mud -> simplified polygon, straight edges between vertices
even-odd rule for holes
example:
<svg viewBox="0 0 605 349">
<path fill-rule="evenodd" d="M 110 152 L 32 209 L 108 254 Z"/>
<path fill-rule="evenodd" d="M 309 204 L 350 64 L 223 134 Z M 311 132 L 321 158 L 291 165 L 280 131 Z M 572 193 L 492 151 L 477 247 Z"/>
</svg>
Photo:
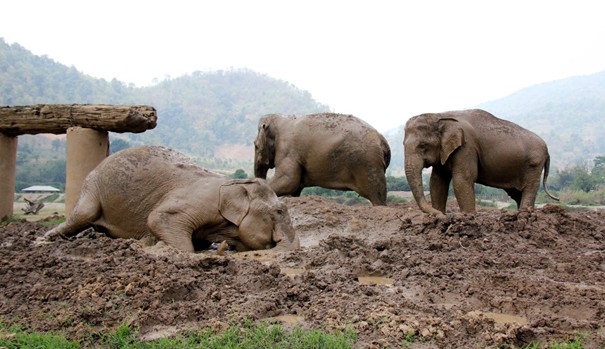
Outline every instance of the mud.
<svg viewBox="0 0 605 349">
<path fill-rule="evenodd" d="M 570 212 L 552 204 L 523 214 L 497 209 L 480 209 L 476 217 L 462 215 L 452 206 L 447 220 L 439 221 L 424 217 L 413 203 L 391 204 L 387 207 L 346 206 L 317 197 L 285 198 L 303 247 L 298 251 L 276 254 L 264 251 L 218 256 L 208 253 L 190 254 L 177 251 L 161 243 L 151 246 L 132 240 L 109 239 L 100 233 L 88 232 L 73 240 L 63 240 L 37 246 L 33 242 L 48 229 L 40 222 L 14 222 L 0 226 L 0 317 L 3 321 L 20 323 L 39 331 L 63 331 L 70 337 L 90 342 L 97 335 L 125 323 L 139 328 L 140 338 L 151 339 L 199 328 L 225 329 L 232 322 L 247 318 L 257 321 L 276 321 L 288 326 L 334 330 L 350 327 L 360 335 L 356 347 L 371 348 L 408 346 L 414 348 L 452 348 L 517 347 L 532 342 L 548 343 L 583 336 L 586 348 L 605 347 L 605 215 L 603 211 Z"/>
</svg>

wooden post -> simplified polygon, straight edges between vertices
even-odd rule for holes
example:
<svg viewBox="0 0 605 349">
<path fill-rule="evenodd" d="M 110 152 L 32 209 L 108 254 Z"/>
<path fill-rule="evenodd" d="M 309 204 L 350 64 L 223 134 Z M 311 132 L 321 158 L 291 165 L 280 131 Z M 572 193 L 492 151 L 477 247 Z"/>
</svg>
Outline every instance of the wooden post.
<svg viewBox="0 0 605 349">
<path fill-rule="evenodd" d="M 1 133 L 0 134 L 0 219 L 13 216 L 13 210 L 15 187 L 16 161 L 18 137 L 7 136 Z"/>
<path fill-rule="evenodd" d="M 66 172 L 65 207 L 65 213 L 66 219 L 71 214 L 80 195 L 80 191 L 84 180 L 89 173 L 102 161 L 107 157 L 109 150 L 109 141 L 108 132 L 79 127 L 72 127 L 67 129 L 67 149 Z"/>
<path fill-rule="evenodd" d="M 123 106 L 125 105 L 79 104 L 43 104 L 24 106 L 0 106 L 0 194 L 0 218 L 4 215 L 12 215 L 13 209 L 16 163 L 16 139 L 17 135 L 46 133 L 63 134 L 67 132 L 67 171 L 65 198 L 65 215 L 69 217 L 78 199 L 82 184 L 86 176 L 108 155 L 109 145 L 108 132 L 130 132 L 139 133 L 155 127 L 157 122 L 157 114 L 155 108 L 143 105 Z M 10 200 L 10 207 L 4 207 Z"/>
</svg>

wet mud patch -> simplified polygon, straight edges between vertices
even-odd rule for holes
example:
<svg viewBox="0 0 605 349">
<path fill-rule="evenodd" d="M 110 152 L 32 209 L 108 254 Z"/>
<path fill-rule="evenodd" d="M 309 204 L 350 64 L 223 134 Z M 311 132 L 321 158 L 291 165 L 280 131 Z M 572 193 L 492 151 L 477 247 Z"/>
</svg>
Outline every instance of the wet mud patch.
<svg viewBox="0 0 605 349">
<path fill-rule="evenodd" d="M 317 197 L 285 198 L 302 245 L 299 251 L 276 254 L 264 251 L 220 255 L 183 253 L 161 243 L 150 246 L 139 241 L 111 239 L 100 233 L 88 233 L 75 240 L 61 240 L 40 246 L 33 243 L 48 229 L 39 222 L 13 222 L 0 226 L 0 317 L 5 321 L 15 321 L 40 331 L 63 330 L 71 337 L 84 339 L 124 323 L 139 326 L 141 338 L 151 339 L 199 328 L 225 329 L 230 322 L 245 319 L 278 322 L 285 325 L 331 330 L 350 327 L 359 334 L 358 347 L 400 346 L 407 338 L 415 338 L 411 346 L 477 348 L 521 345 L 534 341 L 559 341 L 583 334 L 587 348 L 605 345 L 605 215 L 602 211 L 570 212 L 554 205 L 523 213 L 483 208 L 474 216 L 460 215 L 453 206 L 445 220 L 436 220 L 422 216 L 414 204 L 394 204 L 387 207 L 345 206 Z"/>
</svg>

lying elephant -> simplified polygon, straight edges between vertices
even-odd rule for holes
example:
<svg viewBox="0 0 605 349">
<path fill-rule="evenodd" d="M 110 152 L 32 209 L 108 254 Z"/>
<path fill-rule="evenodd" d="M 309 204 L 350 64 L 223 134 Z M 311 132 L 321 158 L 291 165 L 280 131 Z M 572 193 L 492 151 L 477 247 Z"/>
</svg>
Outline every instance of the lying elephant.
<svg viewBox="0 0 605 349">
<path fill-rule="evenodd" d="M 318 186 L 333 189 L 352 190 L 371 201 L 372 205 L 385 205 L 387 193 L 385 172 L 390 162 L 390 148 L 385 138 L 370 125 L 351 115 L 327 113 L 302 116 L 292 116 L 266 115 L 259 120 L 258 132 L 255 142 L 254 172 L 256 177 L 266 178 L 269 169 L 275 168 L 275 175 L 267 182 L 278 196 L 285 195 L 299 196 L 304 187 Z"/>
<path fill-rule="evenodd" d="M 424 114 L 413 117 L 405 125 L 404 147 L 405 151 L 405 173 L 415 200 L 422 211 L 439 216 L 444 214 L 450 183 L 453 179 L 453 189 L 461 211 L 467 213 L 475 213 L 475 202 L 474 183 L 504 189 L 517 204 L 519 209 L 533 208 L 540 185 L 541 175 L 544 169 L 544 190 L 552 199 L 559 200 L 548 192 L 546 183 L 549 170 L 550 158 L 546 144 L 539 136 L 511 122 L 500 119 L 483 110 L 465 110 L 433 114 Z M 422 168 L 432 167 L 430 190 L 432 206 L 428 204 L 424 196 L 422 181 Z"/>
<path fill-rule="evenodd" d="M 185 156 L 175 151 L 162 147 L 142 147 L 123 150 L 110 156 L 88 175 L 83 185 L 80 197 L 67 221 L 45 234 L 47 240 L 59 235 L 72 236 L 90 226 L 98 227 L 106 231 L 109 236 L 117 238 L 141 238 L 150 234 L 169 245 L 184 251 L 194 252 L 193 241 L 218 242 L 226 241 L 240 251 L 274 248 L 279 251 L 299 248 L 299 241 L 292 227 L 287 208 L 264 181 L 256 179 L 234 180 L 199 167 Z"/>
</svg>

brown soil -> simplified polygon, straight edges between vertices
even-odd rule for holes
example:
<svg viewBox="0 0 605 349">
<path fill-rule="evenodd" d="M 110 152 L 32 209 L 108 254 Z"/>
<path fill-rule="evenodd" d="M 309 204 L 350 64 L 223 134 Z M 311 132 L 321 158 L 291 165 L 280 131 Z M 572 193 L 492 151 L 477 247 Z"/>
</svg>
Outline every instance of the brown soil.
<svg viewBox="0 0 605 349">
<path fill-rule="evenodd" d="M 350 326 L 360 335 L 356 347 L 408 346 L 422 348 L 472 348 L 518 346 L 537 341 L 543 343 L 584 336 L 587 349 L 605 346 L 605 213 L 601 211 L 569 212 L 553 204 L 522 214 L 494 209 L 481 209 L 476 216 L 462 216 L 452 206 L 448 220 L 438 221 L 423 216 L 414 203 L 392 204 L 387 207 L 345 206 L 317 197 L 285 198 L 303 247 L 298 251 L 275 255 L 266 251 L 218 256 L 207 253 L 189 254 L 180 252 L 160 243 L 148 248 L 138 241 L 111 239 L 99 233 L 89 232 L 71 241 L 63 240 L 43 245 L 33 243 L 48 229 L 39 222 L 14 222 L 0 227 L 0 319 L 26 324 L 33 330 L 46 331 L 64 330 L 70 338 L 94 338 L 91 334 L 112 329 L 124 323 L 139 327 L 141 338 L 150 339 L 198 328 L 224 329 L 229 322 L 241 319 L 287 321 L 303 328 L 321 328 L 329 331 Z"/>
</svg>

